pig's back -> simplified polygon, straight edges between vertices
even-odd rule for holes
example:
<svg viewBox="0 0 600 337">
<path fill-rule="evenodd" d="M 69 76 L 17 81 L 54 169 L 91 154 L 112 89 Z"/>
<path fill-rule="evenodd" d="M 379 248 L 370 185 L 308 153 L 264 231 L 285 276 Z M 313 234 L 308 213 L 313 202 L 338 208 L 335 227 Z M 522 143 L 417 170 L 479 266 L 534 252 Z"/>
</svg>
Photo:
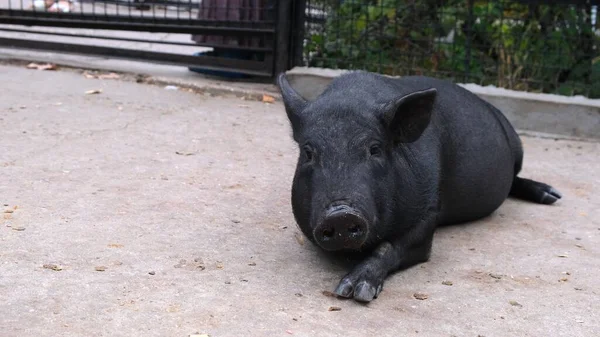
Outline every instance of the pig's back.
<svg viewBox="0 0 600 337">
<path fill-rule="evenodd" d="M 522 158 L 521 144 L 518 135 L 503 114 L 490 104 L 469 91 L 448 81 L 424 77 L 406 77 L 397 81 L 401 86 L 420 88 L 435 87 L 438 91 L 431 125 L 414 145 L 423 151 L 439 151 L 438 156 L 440 164 L 439 184 L 440 190 L 441 224 L 449 224 L 474 220 L 489 215 L 501 205 L 508 195 L 515 175 L 520 169 Z M 432 144 L 436 144 L 434 148 L 428 147 Z"/>
</svg>

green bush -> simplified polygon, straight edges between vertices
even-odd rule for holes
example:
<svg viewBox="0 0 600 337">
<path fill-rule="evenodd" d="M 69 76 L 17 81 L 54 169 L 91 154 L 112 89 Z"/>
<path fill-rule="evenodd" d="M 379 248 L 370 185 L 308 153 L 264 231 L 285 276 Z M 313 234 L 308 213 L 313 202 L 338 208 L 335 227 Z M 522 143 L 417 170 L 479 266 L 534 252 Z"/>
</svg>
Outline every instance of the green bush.
<svg viewBox="0 0 600 337">
<path fill-rule="evenodd" d="M 486 85 L 493 85 L 510 89 L 573 95 L 579 94 L 600 99 L 600 38 L 595 34 L 590 23 L 589 8 L 568 6 L 528 5 L 505 1 L 474 1 L 471 17 L 466 1 L 415 0 L 411 1 L 375 0 L 346 1 L 340 5 L 338 1 L 325 0 L 329 13 L 323 32 L 310 35 L 306 50 L 309 54 L 309 65 L 328 68 L 361 69 L 393 75 L 423 74 Z M 451 33 L 452 39 L 446 38 Z"/>
</svg>

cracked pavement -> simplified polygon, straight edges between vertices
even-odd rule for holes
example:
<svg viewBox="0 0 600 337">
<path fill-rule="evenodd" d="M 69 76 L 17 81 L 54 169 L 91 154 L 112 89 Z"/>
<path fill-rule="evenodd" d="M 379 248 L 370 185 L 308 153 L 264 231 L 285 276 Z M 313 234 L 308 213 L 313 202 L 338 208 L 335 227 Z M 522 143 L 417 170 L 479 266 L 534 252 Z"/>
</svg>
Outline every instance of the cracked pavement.
<svg viewBox="0 0 600 337">
<path fill-rule="evenodd" d="M 395 274 L 386 281 L 381 297 L 368 305 L 323 296 L 323 290 L 332 290 L 347 270 L 340 262 L 327 258 L 307 241 L 298 238 L 288 196 L 297 155 L 281 103 L 268 104 L 225 96 L 211 96 L 124 81 L 89 79 L 73 71 L 39 71 L 0 65 L 2 96 L 0 103 L 0 309 L 1 336 L 187 336 L 194 333 L 227 336 L 600 336 L 600 251 L 599 142 L 523 137 L 525 151 L 524 176 L 547 182 L 563 192 L 563 199 L 549 207 L 509 199 L 495 214 L 479 222 L 441 229 L 436 233 L 431 261 Z M 102 89 L 101 94 L 85 95 L 90 89 Z M 416 300 L 414 293 L 427 294 L 426 300 Z M 341 307 L 341 311 L 328 311 L 331 306 Z"/>
</svg>

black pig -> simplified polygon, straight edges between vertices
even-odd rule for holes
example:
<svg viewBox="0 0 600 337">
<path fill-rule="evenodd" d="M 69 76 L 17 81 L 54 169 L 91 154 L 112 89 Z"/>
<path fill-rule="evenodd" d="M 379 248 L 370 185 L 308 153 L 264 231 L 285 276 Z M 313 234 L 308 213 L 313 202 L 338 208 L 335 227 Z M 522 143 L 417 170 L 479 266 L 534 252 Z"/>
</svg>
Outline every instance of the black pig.
<svg viewBox="0 0 600 337">
<path fill-rule="evenodd" d="M 562 197 L 552 186 L 517 176 L 522 167 L 523 153 L 520 138 L 504 115 L 495 107 L 463 88 L 448 81 L 420 76 L 395 78 L 362 71 L 354 71 L 335 78 L 325 91 L 313 101 L 307 101 L 292 88 L 283 73 L 277 78 L 292 130 L 293 137 L 301 149 L 293 182 L 291 200 L 295 219 L 305 236 L 326 251 L 365 253 L 364 259 L 341 280 L 335 291 L 337 295 L 363 302 L 370 302 L 380 294 L 386 276 L 391 273 L 429 260 L 435 227 L 472 221 L 490 215 L 510 196 L 542 204 L 552 204 Z"/>
</svg>

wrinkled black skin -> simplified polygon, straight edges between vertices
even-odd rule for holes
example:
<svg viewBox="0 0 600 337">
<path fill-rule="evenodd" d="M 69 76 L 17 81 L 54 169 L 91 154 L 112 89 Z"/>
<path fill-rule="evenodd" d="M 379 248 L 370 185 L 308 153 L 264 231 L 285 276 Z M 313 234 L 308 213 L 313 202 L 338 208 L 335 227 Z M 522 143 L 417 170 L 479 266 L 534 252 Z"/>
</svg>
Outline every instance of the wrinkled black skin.
<svg viewBox="0 0 600 337">
<path fill-rule="evenodd" d="M 386 277 L 391 273 L 429 260 L 435 227 L 481 219 L 495 211 L 509 195 L 539 203 L 551 204 L 561 197 L 559 192 L 548 185 L 517 177 L 522 165 L 523 152 L 518 134 L 498 109 L 461 87 L 447 81 L 425 77 L 407 77 L 396 79 L 357 70 L 337 77 L 316 100 L 309 103 L 290 87 L 284 74 L 279 77 L 279 84 L 293 132 L 293 137 L 301 149 L 292 187 L 292 206 L 295 219 L 305 236 L 314 242 L 313 229 L 323 219 L 325 208 L 333 202 L 342 200 L 358 210 L 369 222 L 367 240 L 359 250 L 366 257 L 341 280 L 335 292 L 340 296 L 367 303 L 379 295 Z M 371 152 L 373 144 L 380 144 L 380 151 Z"/>
</svg>

